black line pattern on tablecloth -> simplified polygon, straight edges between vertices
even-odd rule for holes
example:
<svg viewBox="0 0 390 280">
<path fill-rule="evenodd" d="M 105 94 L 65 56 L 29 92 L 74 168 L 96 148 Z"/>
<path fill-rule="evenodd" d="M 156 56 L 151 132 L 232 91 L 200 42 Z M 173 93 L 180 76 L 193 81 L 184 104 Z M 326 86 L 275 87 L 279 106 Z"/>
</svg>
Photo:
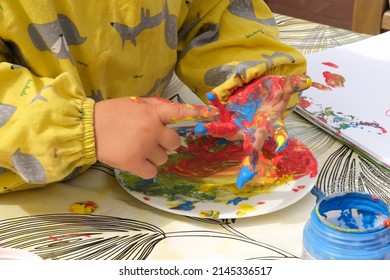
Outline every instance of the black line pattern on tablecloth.
<svg viewBox="0 0 390 280">
<path fill-rule="evenodd" d="M 369 35 L 353 32 L 352 31 L 334 27 L 327 25 L 311 22 L 304 20 L 278 14 L 274 14 L 276 20 L 279 28 L 280 39 L 285 43 L 296 48 L 304 55 L 351 43 L 370 37 Z"/>
<path fill-rule="evenodd" d="M 327 195 L 339 192 L 344 192 L 357 191 L 369 193 L 377 196 L 387 203 L 390 203 L 390 171 L 376 165 L 357 153 L 347 146 L 340 143 L 334 137 L 315 126 L 309 124 L 309 122 L 297 114 L 290 115 L 285 121 L 289 134 L 303 142 L 312 152 L 315 157 L 324 161 L 324 164 L 321 164 L 317 181 L 317 187 Z"/>
<path fill-rule="evenodd" d="M 288 130 L 289 136 L 296 138 L 307 146 L 313 154 L 317 158 L 329 151 L 334 145 L 337 142 L 335 138 L 328 134 L 323 132 L 323 130 L 313 125 L 305 119 L 299 115 L 295 113 L 293 113 L 284 121 Z"/>
<path fill-rule="evenodd" d="M 326 161 L 319 174 L 317 185 L 326 195 L 328 195 L 339 192 L 347 192 L 356 191 L 369 193 L 377 196 L 387 203 L 390 203 L 390 172 L 375 165 L 369 161 L 355 153 L 351 149 L 346 146 L 342 146 L 331 154 Z"/>
<path fill-rule="evenodd" d="M 110 259 L 133 259 L 142 260 L 147 259 L 158 243 L 167 238 L 209 238 L 227 239 L 231 242 L 242 244 L 259 247 L 265 253 L 256 257 L 248 256 L 248 259 L 268 259 L 297 258 L 297 256 L 251 238 L 230 227 L 228 223 L 216 220 L 212 221 L 217 227 L 215 231 L 207 230 L 165 232 L 157 226 L 137 220 L 109 216 L 95 215 L 52 214 L 18 217 L 0 221 L 0 247 L 6 247 L 24 249 L 36 254 L 45 259 L 99 260 Z M 208 255 L 207 246 L 203 246 L 204 253 Z M 221 227 L 228 232 L 216 231 Z"/>
</svg>

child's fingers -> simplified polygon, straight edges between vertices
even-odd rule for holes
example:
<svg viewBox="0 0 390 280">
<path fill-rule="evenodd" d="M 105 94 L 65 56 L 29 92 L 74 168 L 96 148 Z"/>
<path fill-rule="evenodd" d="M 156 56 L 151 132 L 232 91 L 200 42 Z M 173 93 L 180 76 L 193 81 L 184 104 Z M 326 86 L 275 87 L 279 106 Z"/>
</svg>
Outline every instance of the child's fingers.
<svg viewBox="0 0 390 280">
<path fill-rule="evenodd" d="M 244 156 L 241 163 L 241 168 L 237 177 L 236 181 L 236 185 L 238 189 L 242 189 L 245 184 L 253 180 L 254 177 L 256 176 L 257 172 L 253 166 L 252 168 L 251 160 L 250 156 Z"/>
<path fill-rule="evenodd" d="M 175 151 L 181 145 L 182 141 L 180 136 L 174 129 L 164 128 L 160 134 L 159 140 L 158 144 L 167 151 Z"/>
<path fill-rule="evenodd" d="M 222 104 L 219 98 L 215 93 L 211 92 L 210 92 L 208 93 L 207 93 L 206 97 L 208 100 L 210 105 L 216 107 L 219 111 L 219 115 L 218 117 L 219 121 L 223 122 L 227 122 L 230 121 L 231 117 L 231 113 L 227 110 L 224 104 Z"/>
<path fill-rule="evenodd" d="M 163 124 L 170 124 L 179 122 L 184 121 L 208 121 L 214 119 L 219 113 L 218 109 L 212 106 L 203 106 L 187 104 L 181 104 L 172 103 L 168 104 L 163 104 L 155 108 L 158 116 Z"/>
<path fill-rule="evenodd" d="M 130 99 L 134 102 L 138 103 L 142 103 L 154 105 L 165 104 L 172 104 L 174 103 L 164 98 L 158 97 L 146 97 L 148 98 L 142 97 L 130 97 Z"/>
<path fill-rule="evenodd" d="M 168 160 L 168 156 L 167 152 L 164 148 L 160 146 L 156 146 L 152 153 L 149 154 L 147 160 L 156 166 L 163 165 Z"/>
<path fill-rule="evenodd" d="M 239 129 L 238 128 L 235 124 L 227 122 L 210 122 L 206 123 L 202 122 L 202 123 L 197 124 L 194 129 L 194 133 L 197 135 L 209 135 L 214 137 L 229 138 L 230 138 L 236 135 Z"/>
<path fill-rule="evenodd" d="M 136 175 L 144 179 L 149 179 L 154 178 L 157 174 L 158 170 L 156 165 L 147 159 L 146 159 L 134 166 L 129 170 L 123 169 L 131 173 L 138 174 Z"/>
<path fill-rule="evenodd" d="M 282 150 L 288 145 L 289 141 L 289 136 L 285 125 L 282 119 L 280 118 L 275 118 L 272 123 L 271 126 L 273 129 L 271 133 L 272 136 L 275 142 L 276 146 L 275 152 Z"/>
</svg>

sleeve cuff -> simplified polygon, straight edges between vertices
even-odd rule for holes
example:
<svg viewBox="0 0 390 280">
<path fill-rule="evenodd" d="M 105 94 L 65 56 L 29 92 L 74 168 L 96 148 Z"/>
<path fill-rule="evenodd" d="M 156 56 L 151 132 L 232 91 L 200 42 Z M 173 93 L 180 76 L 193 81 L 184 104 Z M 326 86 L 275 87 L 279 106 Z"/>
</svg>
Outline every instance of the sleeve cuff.
<svg viewBox="0 0 390 280">
<path fill-rule="evenodd" d="M 83 103 L 82 108 L 81 116 L 83 125 L 84 137 L 83 135 L 84 157 L 84 164 L 89 165 L 95 163 L 97 159 L 96 156 L 96 152 L 94 132 L 94 109 L 95 101 L 90 98 L 86 98 Z"/>
</svg>

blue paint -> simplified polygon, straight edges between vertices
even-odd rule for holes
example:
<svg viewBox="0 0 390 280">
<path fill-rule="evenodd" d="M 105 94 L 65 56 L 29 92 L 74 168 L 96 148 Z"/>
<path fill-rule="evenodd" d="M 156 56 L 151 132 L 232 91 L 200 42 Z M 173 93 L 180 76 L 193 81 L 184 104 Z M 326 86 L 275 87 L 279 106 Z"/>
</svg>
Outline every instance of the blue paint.
<svg viewBox="0 0 390 280">
<path fill-rule="evenodd" d="M 244 197 L 237 197 L 233 199 L 227 201 L 228 206 L 229 204 L 238 205 L 239 202 L 246 200 L 248 200 L 248 198 Z"/>
<path fill-rule="evenodd" d="M 305 225 L 303 236 L 303 259 L 316 259 L 320 260 L 333 259 L 350 260 L 354 259 L 359 260 L 386 259 L 390 260 L 390 228 L 385 225 L 385 221 L 390 218 L 389 206 L 381 200 L 367 193 L 353 192 L 348 193 L 341 193 L 326 197 L 321 195 L 321 199 L 317 203 L 311 214 L 309 221 Z"/>
<path fill-rule="evenodd" d="M 226 144 L 230 141 L 224 138 L 218 138 L 216 142 L 217 144 L 217 145 L 221 146 Z"/>
<path fill-rule="evenodd" d="M 244 124 L 251 123 L 252 123 L 254 116 L 259 109 L 260 109 L 261 105 L 262 104 L 260 99 L 253 96 L 253 93 L 252 93 L 248 95 L 248 99 L 243 102 L 233 103 L 229 103 L 226 105 L 226 109 L 233 115 L 234 123 L 242 130 L 247 133 L 248 133 L 248 129 L 252 129 Z"/>
<path fill-rule="evenodd" d="M 212 102 L 216 101 L 216 97 L 215 94 L 211 93 L 213 92 L 209 92 L 206 94 L 206 98 L 210 101 Z"/>
<path fill-rule="evenodd" d="M 186 201 L 186 202 L 175 207 L 171 207 L 170 209 L 178 210 L 189 211 L 193 210 L 195 207 L 194 203 L 190 201 Z"/>
<path fill-rule="evenodd" d="M 243 166 L 240 170 L 240 171 L 237 178 L 236 183 L 238 189 L 242 189 L 242 188 L 245 184 L 246 183 L 252 180 L 257 173 L 258 172 L 255 172 L 246 166 Z"/>
<path fill-rule="evenodd" d="M 315 196 L 316 198 L 316 203 L 320 203 L 318 202 L 322 200 L 326 197 L 326 194 L 316 185 L 312 188 L 311 193 L 311 194 Z"/>
<path fill-rule="evenodd" d="M 208 132 L 206 125 L 205 127 L 205 123 L 199 123 L 194 127 L 194 131 L 195 135 L 207 135 L 207 131 Z"/>
</svg>

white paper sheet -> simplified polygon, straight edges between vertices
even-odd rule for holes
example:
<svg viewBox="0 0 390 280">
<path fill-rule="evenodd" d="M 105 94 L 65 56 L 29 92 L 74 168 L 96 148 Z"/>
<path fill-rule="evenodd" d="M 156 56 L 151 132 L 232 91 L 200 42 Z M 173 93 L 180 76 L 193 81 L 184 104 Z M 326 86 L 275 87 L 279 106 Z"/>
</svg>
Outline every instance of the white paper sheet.
<svg viewBox="0 0 390 280">
<path fill-rule="evenodd" d="M 301 102 L 296 111 L 349 145 L 357 151 L 390 170 L 390 91 L 389 87 L 390 81 L 390 31 L 359 42 L 308 55 L 307 54 L 308 70 L 308 75 L 316 82 L 327 85 L 323 75 L 325 71 L 342 76 L 345 80 L 344 87 L 330 87 L 331 90 L 323 90 L 313 87 L 303 92 Z"/>
</svg>

